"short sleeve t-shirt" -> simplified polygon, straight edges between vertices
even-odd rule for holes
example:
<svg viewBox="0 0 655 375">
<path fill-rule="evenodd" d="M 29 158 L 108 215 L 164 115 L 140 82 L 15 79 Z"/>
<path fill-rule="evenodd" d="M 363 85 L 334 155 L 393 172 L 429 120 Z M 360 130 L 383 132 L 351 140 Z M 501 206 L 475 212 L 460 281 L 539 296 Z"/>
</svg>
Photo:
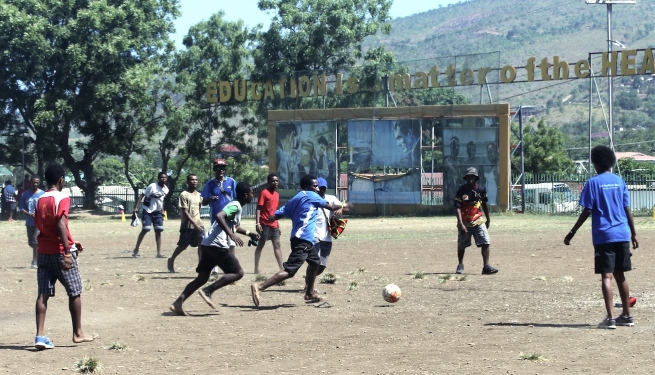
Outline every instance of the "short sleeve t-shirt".
<svg viewBox="0 0 655 375">
<path fill-rule="evenodd" d="M 215 179 L 208 181 L 203 188 L 201 195 L 203 199 L 210 199 L 214 196 L 219 198 L 215 201 L 210 201 L 211 219 L 211 223 L 215 223 L 215 215 L 221 211 L 226 205 L 236 198 L 236 181 L 230 177 L 225 177 L 220 183 Z M 222 186 L 223 191 L 220 190 Z"/>
<path fill-rule="evenodd" d="M 455 207 L 460 208 L 463 223 L 467 227 L 475 227 L 485 223 L 485 219 L 483 216 L 482 203 L 488 201 L 486 188 L 484 186 L 477 184 L 475 186 L 471 186 L 467 183 L 460 186 L 455 197 Z"/>
<path fill-rule="evenodd" d="M 291 237 L 298 238 L 315 244 L 315 239 L 316 223 L 317 209 L 324 207 L 328 202 L 322 198 L 315 191 L 300 191 L 283 206 L 275 212 L 276 216 L 291 218 L 292 224 Z"/>
<path fill-rule="evenodd" d="M 279 203 L 279 193 L 276 191 L 271 192 L 270 190 L 264 189 L 261 193 L 257 204 L 260 211 L 259 223 L 266 226 L 273 228 L 278 228 L 279 225 L 277 221 L 269 221 L 268 218 L 274 214 L 278 207 Z"/>
<path fill-rule="evenodd" d="M 628 189 L 624 181 L 618 176 L 609 172 L 605 172 L 588 180 L 583 189 L 580 197 L 579 204 L 583 207 L 591 210 L 592 222 L 592 240 L 594 245 L 617 242 L 623 242 L 630 241 L 630 230 L 626 213 L 624 208 L 630 205 Z"/>
<path fill-rule="evenodd" d="M 36 202 L 44 193 L 44 191 L 39 189 L 38 191 L 34 193 L 30 190 L 24 192 L 21 197 L 20 205 L 20 209 L 28 212 L 33 214 L 35 212 Z M 27 214 L 25 221 L 25 226 L 35 226 L 34 218 Z"/>
<path fill-rule="evenodd" d="M 226 249 L 235 245 L 233 241 L 226 234 L 218 223 L 214 221 L 209 229 L 206 233 L 201 243 L 204 246 L 212 246 Z M 223 209 L 226 214 L 226 221 L 232 232 L 240 223 L 242 211 L 242 206 L 236 199 L 227 204 Z"/>
<path fill-rule="evenodd" d="M 191 193 L 187 191 L 183 191 L 180 195 L 178 200 L 180 209 L 187 209 L 191 217 L 196 224 L 202 226 L 200 214 L 200 209 L 202 202 L 202 198 L 199 192 L 195 191 Z M 188 221 L 185 215 L 182 215 L 181 224 L 181 229 L 194 229 L 195 227 L 192 223 Z"/>
<path fill-rule="evenodd" d="M 150 201 L 150 204 L 147 206 L 144 204 L 143 208 L 149 213 L 163 210 L 164 200 L 169 191 L 168 187 L 165 185 L 162 187 L 157 183 L 153 183 L 148 186 L 144 192 L 145 199 Z"/>
<path fill-rule="evenodd" d="M 51 190 L 44 193 L 38 200 L 35 213 L 35 222 L 37 227 L 40 232 L 38 236 L 38 246 L 37 251 L 41 254 L 62 254 L 64 249 L 59 236 L 58 225 L 58 221 L 63 217 L 65 222 L 68 246 L 73 248 L 74 244 L 68 225 L 68 218 L 70 207 L 70 198 L 62 192 L 55 190 Z"/>
<path fill-rule="evenodd" d="M 328 221 L 332 216 L 333 212 L 327 209 L 323 208 L 319 208 L 316 219 L 316 223 L 315 240 L 325 242 L 332 242 L 332 238 L 329 230 Z M 330 204 L 340 204 L 339 200 L 336 196 L 325 194 L 325 200 Z"/>
</svg>

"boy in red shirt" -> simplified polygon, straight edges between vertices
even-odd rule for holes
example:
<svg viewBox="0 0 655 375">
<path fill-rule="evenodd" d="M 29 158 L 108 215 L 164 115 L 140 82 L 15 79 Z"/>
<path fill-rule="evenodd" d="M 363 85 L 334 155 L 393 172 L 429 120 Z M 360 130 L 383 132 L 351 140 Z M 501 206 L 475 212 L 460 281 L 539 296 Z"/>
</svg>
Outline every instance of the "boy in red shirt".
<svg viewBox="0 0 655 375">
<path fill-rule="evenodd" d="M 35 347 L 39 350 L 54 348 L 54 345 L 44 333 L 44 324 L 46 315 L 48 298 L 55 296 L 55 283 L 58 279 L 65 288 L 69 297 L 69 309 L 73 325 L 73 342 L 77 343 L 93 341 L 93 337 L 84 333 L 81 326 L 81 301 L 82 283 L 77 262 L 77 253 L 83 251 L 82 245 L 78 242 L 74 242 L 68 227 L 68 217 L 70 206 L 70 198 L 61 192 L 65 183 L 64 178 L 65 172 L 62 166 L 58 164 L 52 164 L 46 168 L 45 177 L 48 189 L 38 200 L 35 212 L 35 223 L 40 233 L 38 237 L 38 256 L 37 261 L 39 265 L 37 273 L 38 295 L 36 302 L 36 318 L 37 332 L 35 340 Z"/>
<path fill-rule="evenodd" d="M 257 203 L 256 214 L 256 231 L 261 236 L 255 252 L 255 273 L 260 274 L 259 264 L 263 248 L 269 239 L 273 246 L 274 254 L 278 263 L 279 271 L 283 270 L 283 259 L 281 250 L 279 225 L 277 221 L 269 221 L 268 218 L 274 214 L 278 207 L 279 201 L 279 194 L 277 190 L 279 183 L 279 179 L 276 173 L 270 173 L 267 178 L 268 186 L 262 190 Z"/>
</svg>

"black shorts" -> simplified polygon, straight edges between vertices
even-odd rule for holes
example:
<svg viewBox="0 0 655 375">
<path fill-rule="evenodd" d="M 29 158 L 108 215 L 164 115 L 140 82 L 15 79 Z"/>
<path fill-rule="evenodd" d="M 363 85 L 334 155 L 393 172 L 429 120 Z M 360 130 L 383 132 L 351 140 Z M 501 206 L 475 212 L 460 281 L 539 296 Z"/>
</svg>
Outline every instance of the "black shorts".
<svg viewBox="0 0 655 375">
<path fill-rule="evenodd" d="M 261 241 L 265 242 L 269 240 L 278 239 L 280 238 L 280 231 L 278 226 L 278 228 L 274 228 L 264 225 L 262 225 L 262 232 L 260 240 Z"/>
<path fill-rule="evenodd" d="M 190 246 L 193 247 L 198 247 L 202 240 L 203 236 L 203 232 L 199 232 L 195 229 L 180 229 L 180 234 L 179 239 L 177 245 L 179 247 L 186 248 Z"/>
<path fill-rule="evenodd" d="M 632 269 L 631 264 L 630 242 L 615 242 L 613 243 L 609 243 L 597 245 L 594 245 L 595 255 L 595 273 L 599 274 L 630 271 Z"/>
<path fill-rule="evenodd" d="M 287 262 L 283 263 L 284 270 L 289 273 L 290 277 L 293 277 L 303 264 L 306 261 L 313 264 L 320 264 L 320 259 L 313 243 L 293 237 L 291 240 L 291 252 L 288 258 Z"/>
<path fill-rule="evenodd" d="M 27 230 L 28 245 L 31 247 L 37 246 L 38 244 L 38 236 L 40 232 L 39 231 L 36 226 L 26 226 Z"/>
<path fill-rule="evenodd" d="M 239 273 L 242 269 L 237 259 L 226 249 L 218 247 L 201 245 L 200 248 L 201 255 L 196 271 L 198 273 L 210 273 L 215 266 L 218 266 L 225 274 L 232 273 Z"/>
</svg>

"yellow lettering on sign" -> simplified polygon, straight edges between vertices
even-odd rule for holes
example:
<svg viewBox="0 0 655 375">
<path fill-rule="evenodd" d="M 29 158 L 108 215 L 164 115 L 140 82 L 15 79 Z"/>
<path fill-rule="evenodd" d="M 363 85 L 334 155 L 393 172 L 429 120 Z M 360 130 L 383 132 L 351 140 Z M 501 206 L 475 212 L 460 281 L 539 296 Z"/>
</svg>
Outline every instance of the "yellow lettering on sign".
<svg viewBox="0 0 655 375">
<path fill-rule="evenodd" d="M 314 88 L 314 96 L 325 96 L 326 94 L 326 78 L 325 74 L 321 74 L 322 80 L 322 82 L 318 75 L 317 76 L 316 74 L 312 76 L 312 84 Z"/>
<path fill-rule="evenodd" d="M 285 98 L 286 90 L 286 85 L 288 78 L 286 77 L 281 77 L 279 80 L 280 94 L 280 98 L 283 99 Z"/>
<path fill-rule="evenodd" d="M 513 82 L 516 76 L 516 68 L 510 65 L 506 65 L 501 68 L 500 74 L 500 78 L 503 83 L 509 83 Z M 509 72 L 509 77 L 508 75 Z"/>
<path fill-rule="evenodd" d="M 273 86 L 271 80 L 267 80 L 265 83 L 264 90 L 264 100 L 270 99 L 274 99 L 274 95 Z"/>
<path fill-rule="evenodd" d="M 607 51 L 602 53 L 602 61 L 601 76 L 612 76 L 616 75 L 617 71 L 617 51 L 612 51 L 611 54 L 611 59 L 609 59 L 610 56 Z"/>
<path fill-rule="evenodd" d="M 428 76 L 425 72 L 421 72 L 419 71 L 415 73 L 415 77 L 413 87 L 416 88 L 423 89 L 427 89 L 428 87 Z"/>
<path fill-rule="evenodd" d="M 456 72 L 454 65 L 455 64 L 450 64 L 446 70 L 446 72 L 447 82 L 449 86 L 456 86 L 456 81 L 454 77 L 454 76 Z"/>
<path fill-rule="evenodd" d="M 298 93 L 297 92 L 297 84 L 296 77 L 292 77 L 290 81 L 290 97 L 292 98 L 296 98 Z"/>
<path fill-rule="evenodd" d="M 347 93 L 352 94 L 357 93 L 359 90 L 359 79 L 355 77 L 349 77 L 346 82 L 346 91 Z"/>
<path fill-rule="evenodd" d="M 430 70 L 429 77 L 430 75 L 430 86 L 434 88 L 439 87 L 440 87 L 440 85 L 438 81 L 438 77 L 440 73 L 440 71 L 437 65 L 434 65 Z"/>
<path fill-rule="evenodd" d="M 206 101 L 209 103 L 216 103 L 218 100 L 217 83 L 215 82 L 211 82 L 207 85 L 206 94 Z"/>
<path fill-rule="evenodd" d="M 553 80 L 568 79 L 569 77 L 569 66 L 567 62 L 562 60 L 560 60 L 560 56 L 554 56 L 553 69 Z"/>
<path fill-rule="evenodd" d="M 461 71 L 459 76 L 460 80 L 460 83 L 465 86 L 471 85 L 474 81 L 474 72 L 470 68 L 466 68 Z"/>
<path fill-rule="evenodd" d="M 540 64 L 541 76 L 543 81 L 550 81 L 552 78 L 549 73 L 550 63 L 549 65 L 548 58 L 546 57 L 544 58 L 543 58 Z"/>
<path fill-rule="evenodd" d="M 251 82 L 251 98 L 254 100 L 259 100 L 262 98 L 262 94 L 260 89 L 262 85 L 261 82 Z"/>
<path fill-rule="evenodd" d="M 490 67 L 487 67 L 479 69 L 478 74 L 478 84 L 483 85 L 483 84 L 487 84 L 487 80 L 486 77 L 488 73 L 492 71 L 492 68 Z"/>
<path fill-rule="evenodd" d="M 588 61 L 586 60 L 578 60 L 580 61 L 576 62 L 574 70 L 575 70 L 575 74 L 577 78 L 586 78 L 589 76 L 590 72 L 590 65 Z"/>
<path fill-rule="evenodd" d="M 406 90 L 411 89 L 411 76 L 407 73 L 402 74 L 394 74 L 390 75 L 389 80 L 389 90 L 391 91 L 402 90 Z"/>
<path fill-rule="evenodd" d="M 219 86 L 218 93 L 219 91 L 219 100 L 221 103 L 228 102 L 231 98 L 232 87 L 229 81 L 220 81 Z"/>
<path fill-rule="evenodd" d="M 337 73 L 336 76 L 335 91 L 336 95 L 342 95 L 343 93 L 343 86 L 342 82 L 343 78 L 343 74 L 339 73 Z"/>
<path fill-rule="evenodd" d="M 527 81 L 529 82 L 533 82 L 534 80 L 535 66 L 536 57 L 530 57 L 527 61 L 526 65 L 527 77 Z"/>
<path fill-rule="evenodd" d="M 625 50 L 621 52 L 621 75 L 635 75 L 637 71 L 635 66 L 636 62 L 635 57 L 638 51 L 634 50 Z"/>
<path fill-rule="evenodd" d="M 640 74 L 645 74 L 648 70 L 651 74 L 655 73 L 655 61 L 653 54 L 652 49 L 646 49 L 644 52 L 644 56 L 642 61 L 642 65 L 640 70 Z"/>
<path fill-rule="evenodd" d="M 298 83 L 299 89 L 299 93 L 301 97 L 308 97 L 310 94 L 311 90 L 311 86 L 309 77 L 305 76 L 301 76 Z"/>
<path fill-rule="evenodd" d="M 234 94 L 235 100 L 239 101 L 240 102 L 245 100 L 247 96 L 247 82 L 244 78 L 243 80 L 235 81 L 234 84 Z"/>
</svg>

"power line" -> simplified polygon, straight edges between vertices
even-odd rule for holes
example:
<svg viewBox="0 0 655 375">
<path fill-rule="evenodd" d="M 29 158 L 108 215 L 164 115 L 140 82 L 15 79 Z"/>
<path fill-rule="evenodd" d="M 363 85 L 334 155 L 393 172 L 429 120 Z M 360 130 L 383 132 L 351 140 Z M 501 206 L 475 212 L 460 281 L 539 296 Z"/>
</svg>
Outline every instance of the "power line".
<svg viewBox="0 0 655 375">
<path fill-rule="evenodd" d="M 616 144 L 614 145 L 615 147 L 620 146 L 624 146 L 640 144 L 647 143 L 651 143 L 655 142 L 655 140 L 650 140 L 652 141 L 645 141 L 626 143 L 620 144 Z M 578 150 L 582 149 L 587 150 L 588 148 L 588 146 L 584 147 L 566 148 L 564 149 L 566 150 Z"/>
</svg>

